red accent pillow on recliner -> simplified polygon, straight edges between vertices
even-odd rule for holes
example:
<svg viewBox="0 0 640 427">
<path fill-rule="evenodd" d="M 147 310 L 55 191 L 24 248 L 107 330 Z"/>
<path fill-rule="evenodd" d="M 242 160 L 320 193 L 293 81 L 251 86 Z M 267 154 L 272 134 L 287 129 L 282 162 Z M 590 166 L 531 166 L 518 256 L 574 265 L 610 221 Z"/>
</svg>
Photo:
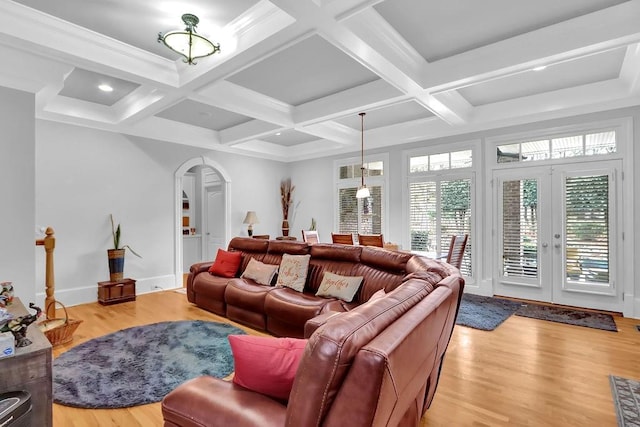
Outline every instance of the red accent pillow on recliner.
<svg viewBox="0 0 640 427">
<path fill-rule="evenodd" d="M 279 399 L 288 400 L 299 364 L 303 354 L 307 341 L 306 339 L 268 337 L 245 335 L 229 335 L 228 339 L 233 353 L 235 370 L 233 382 L 250 390 Z"/>
<path fill-rule="evenodd" d="M 240 266 L 242 259 L 242 253 L 240 252 L 226 251 L 222 249 L 218 249 L 216 257 L 214 262 L 209 269 L 209 273 L 222 277 L 230 278 L 234 278 Z"/>
</svg>

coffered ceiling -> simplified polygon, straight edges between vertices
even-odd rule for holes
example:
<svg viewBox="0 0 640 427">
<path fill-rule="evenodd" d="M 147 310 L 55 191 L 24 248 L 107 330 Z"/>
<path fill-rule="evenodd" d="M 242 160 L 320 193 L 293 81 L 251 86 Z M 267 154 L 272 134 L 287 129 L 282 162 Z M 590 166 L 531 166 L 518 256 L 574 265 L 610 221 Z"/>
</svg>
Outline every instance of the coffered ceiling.
<svg viewBox="0 0 640 427">
<path fill-rule="evenodd" d="M 640 0 L 485 0 L 450 0 L 446 2 L 411 0 L 200 0 L 141 2 L 126 0 L 7 0 L 0 2 L 0 85 L 33 92 L 36 96 L 36 117 L 176 143 L 287 161 L 358 151 L 360 140 L 360 112 L 365 111 L 365 146 L 373 148 L 503 126 L 640 104 Z M 157 33 L 184 27 L 179 16 L 191 12 L 200 18 L 197 32 L 221 44 L 221 53 L 197 60 L 197 65 L 188 65 L 157 41 Z M 104 93 L 97 86 L 108 83 L 114 91 Z"/>
</svg>

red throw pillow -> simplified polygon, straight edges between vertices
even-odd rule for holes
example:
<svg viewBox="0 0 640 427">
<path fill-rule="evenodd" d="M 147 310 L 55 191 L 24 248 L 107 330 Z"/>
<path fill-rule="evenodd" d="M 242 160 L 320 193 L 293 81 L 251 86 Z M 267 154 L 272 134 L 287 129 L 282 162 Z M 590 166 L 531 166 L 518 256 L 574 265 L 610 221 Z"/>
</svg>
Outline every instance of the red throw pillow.
<svg viewBox="0 0 640 427">
<path fill-rule="evenodd" d="M 214 262 L 208 271 L 212 274 L 222 277 L 234 278 L 240 266 L 242 258 L 241 252 L 230 252 L 219 248 Z"/>
<path fill-rule="evenodd" d="M 296 372 L 304 351 L 307 339 L 266 337 L 245 335 L 229 335 L 228 338 L 234 358 L 235 372 L 233 382 L 248 389 L 279 399 L 288 400 L 293 384 Z"/>
</svg>

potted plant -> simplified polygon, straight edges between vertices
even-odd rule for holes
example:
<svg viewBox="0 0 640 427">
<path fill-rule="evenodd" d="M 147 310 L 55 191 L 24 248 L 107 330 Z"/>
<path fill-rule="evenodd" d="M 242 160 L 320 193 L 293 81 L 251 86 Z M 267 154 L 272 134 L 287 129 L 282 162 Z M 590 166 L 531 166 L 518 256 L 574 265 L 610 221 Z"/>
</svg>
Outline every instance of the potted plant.
<svg viewBox="0 0 640 427">
<path fill-rule="evenodd" d="M 113 249 L 107 249 L 108 257 L 110 277 L 110 282 L 115 282 L 123 280 L 125 249 L 129 249 L 135 256 L 142 258 L 139 254 L 134 251 L 130 246 L 126 245 L 120 246 L 121 230 L 120 224 L 118 224 L 116 228 L 112 213 L 110 217 L 112 227 Z"/>
</svg>

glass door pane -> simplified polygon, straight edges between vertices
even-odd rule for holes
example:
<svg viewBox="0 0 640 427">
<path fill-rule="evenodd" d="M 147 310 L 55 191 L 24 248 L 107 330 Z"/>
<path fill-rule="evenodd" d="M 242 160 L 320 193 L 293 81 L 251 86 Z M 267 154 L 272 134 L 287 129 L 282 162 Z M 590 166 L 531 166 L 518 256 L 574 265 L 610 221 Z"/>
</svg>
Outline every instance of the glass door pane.
<svg viewBox="0 0 640 427">
<path fill-rule="evenodd" d="M 515 277 L 538 278 L 538 260 L 537 256 L 538 236 L 538 211 L 538 182 L 534 179 L 525 179 L 523 180 L 507 180 L 502 183 L 502 245 L 503 249 L 502 266 L 502 277 Z"/>
</svg>

